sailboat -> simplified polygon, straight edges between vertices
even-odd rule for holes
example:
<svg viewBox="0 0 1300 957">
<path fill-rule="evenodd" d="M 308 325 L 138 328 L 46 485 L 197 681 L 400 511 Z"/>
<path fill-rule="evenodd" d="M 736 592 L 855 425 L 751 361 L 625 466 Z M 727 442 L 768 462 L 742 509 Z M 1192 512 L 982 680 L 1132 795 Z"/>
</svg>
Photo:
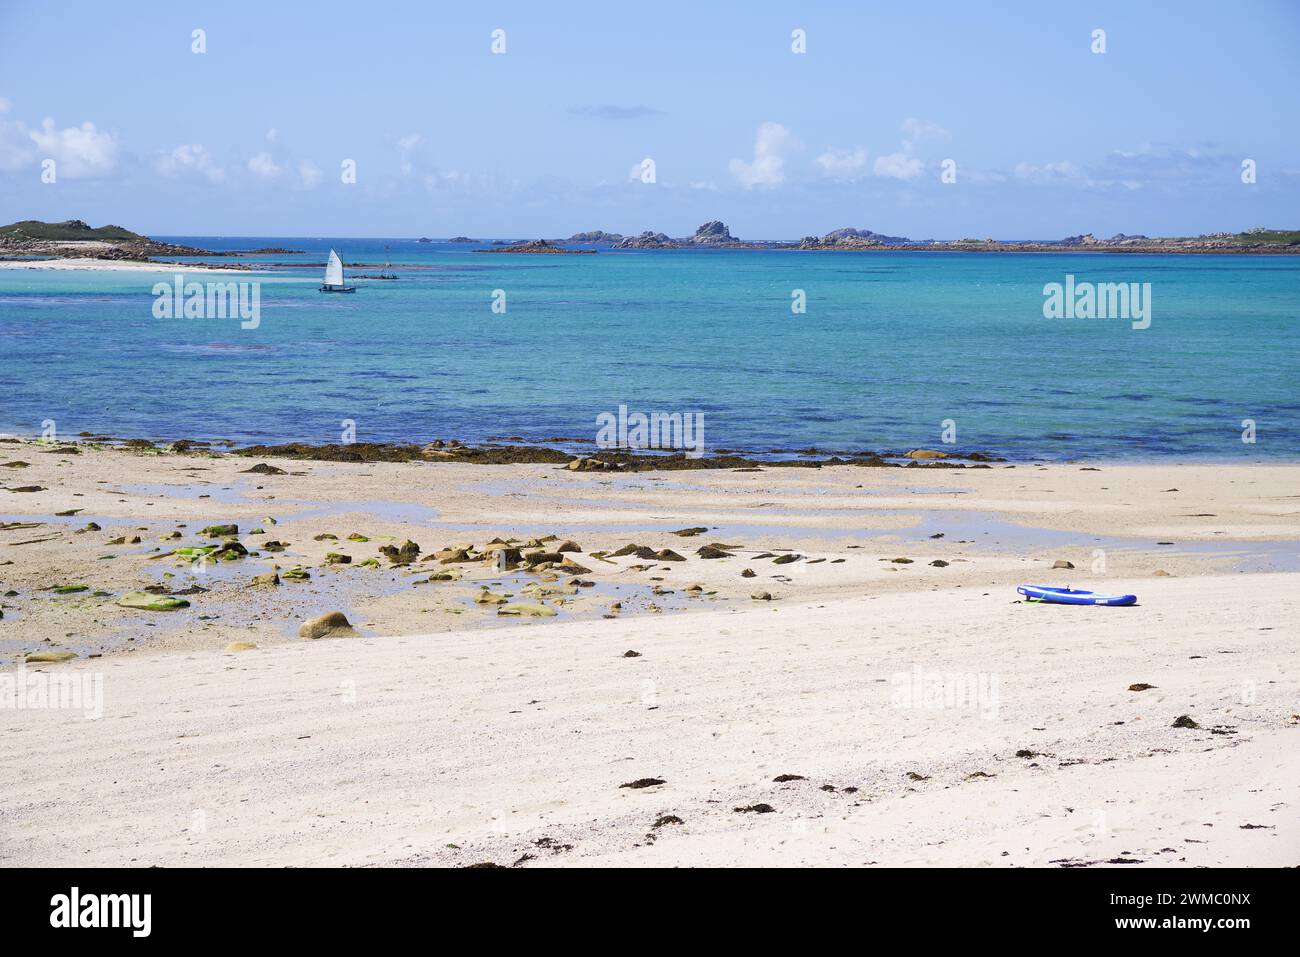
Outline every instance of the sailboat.
<svg viewBox="0 0 1300 957">
<path fill-rule="evenodd" d="M 384 280 L 395 280 L 399 278 L 392 270 L 389 251 L 390 247 L 385 244 L 385 264 L 382 272 L 373 278 Z"/>
<path fill-rule="evenodd" d="M 320 292 L 343 293 L 352 293 L 356 291 L 356 287 L 350 287 L 345 284 L 342 261 L 335 250 L 331 248 L 325 271 L 324 283 L 320 288 Z"/>
</svg>

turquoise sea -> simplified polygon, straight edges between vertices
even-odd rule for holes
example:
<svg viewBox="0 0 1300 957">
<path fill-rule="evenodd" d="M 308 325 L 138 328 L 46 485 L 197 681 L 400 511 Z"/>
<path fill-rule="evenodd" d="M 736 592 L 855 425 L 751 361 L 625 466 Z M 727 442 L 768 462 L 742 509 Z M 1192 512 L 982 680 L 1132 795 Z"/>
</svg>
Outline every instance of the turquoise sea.
<svg viewBox="0 0 1300 957">
<path fill-rule="evenodd" d="M 164 237 L 211 250 L 282 246 L 306 252 L 237 260 L 279 264 L 260 279 L 260 324 L 244 330 L 234 318 L 155 318 L 152 286 L 172 274 L 0 270 L 0 430 L 33 435 L 51 418 L 64 436 L 86 431 L 128 438 L 338 442 L 344 419 L 355 421 L 357 441 L 594 438 L 601 412 L 703 412 L 706 449 L 898 450 L 939 444 L 945 419 L 955 424 L 957 448 L 1025 458 L 1300 460 L 1300 257 L 1082 254 L 822 253 L 790 251 L 601 251 L 595 256 L 480 254 L 471 246 L 414 240 Z M 1136 330 L 1125 320 L 1043 318 L 1044 284 L 1075 281 L 1151 283 L 1151 327 Z M 359 288 L 355 295 L 325 295 L 316 290 L 329 247 L 339 250 Z M 386 245 L 399 281 L 363 279 L 384 262 Z M 792 291 L 805 290 L 806 313 L 791 313 Z M 492 312 L 494 289 L 505 291 L 505 313 Z M 1255 422 L 1256 442 L 1242 443 L 1245 419 Z M 187 280 L 227 279 L 190 272 Z"/>
</svg>

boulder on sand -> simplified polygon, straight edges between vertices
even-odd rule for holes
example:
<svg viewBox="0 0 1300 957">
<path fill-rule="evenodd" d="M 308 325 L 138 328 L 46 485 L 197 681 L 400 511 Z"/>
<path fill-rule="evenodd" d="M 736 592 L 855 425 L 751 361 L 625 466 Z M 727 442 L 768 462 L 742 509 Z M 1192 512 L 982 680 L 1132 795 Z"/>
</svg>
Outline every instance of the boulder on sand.
<svg viewBox="0 0 1300 957">
<path fill-rule="evenodd" d="M 353 636 L 357 634 L 344 614 L 338 611 L 332 611 L 309 620 L 301 625 L 299 629 L 299 638 L 304 639 L 316 639 L 328 637 L 342 637 Z"/>
</svg>

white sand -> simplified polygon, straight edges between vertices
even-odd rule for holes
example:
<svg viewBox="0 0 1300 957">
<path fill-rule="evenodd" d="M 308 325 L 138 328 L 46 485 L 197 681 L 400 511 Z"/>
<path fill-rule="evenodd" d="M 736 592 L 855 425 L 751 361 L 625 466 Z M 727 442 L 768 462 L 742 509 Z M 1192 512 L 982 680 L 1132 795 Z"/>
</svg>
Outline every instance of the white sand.
<svg viewBox="0 0 1300 957">
<path fill-rule="evenodd" d="M 61 259 L 17 261 L 0 259 L 0 269 L 16 269 L 70 271 L 172 273 L 185 270 L 203 271 L 207 273 L 246 275 L 253 271 L 229 269 L 194 263 L 153 263 L 85 258 L 65 258 Z"/>
<path fill-rule="evenodd" d="M 944 590 L 639 620 L 557 623 L 427 636 L 343 639 L 232 654 L 200 653 L 73 662 L 58 673 L 104 675 L 104 715 L 95 722 L 70 709 L 0 713 L 0 862 L 6 865 L 425 864 L 511 863 L 530 852 L 539 864 L 1044 865 L 1063 859 L 1098 862 L 1124 857 L 1162 865 L 1294 865 L 1300 852 L 1297 632 L 1300 574 L 1120 582 L 1142 591 L 1141 607 L 1077 609 L 1014 604 L 1006 591 Z M 895 676 L 916 670 L 997 676 L 997 690 L 973 708 L 902 707 L 893 702 Z M 664 784 L 634 791 L 618 785 L 647 776 Z M 762 801 L 777 809 L 768 815 L 733 811 Z M 1204 730 L 1170 727 L 1186 713 Z M 557 853 L 534 844 L 547 840 L 573 849 Z M 666 813 L 686 823 L 651 828 Z M 808 780 L 773 784 L 785 772 Z"/>
</svg>

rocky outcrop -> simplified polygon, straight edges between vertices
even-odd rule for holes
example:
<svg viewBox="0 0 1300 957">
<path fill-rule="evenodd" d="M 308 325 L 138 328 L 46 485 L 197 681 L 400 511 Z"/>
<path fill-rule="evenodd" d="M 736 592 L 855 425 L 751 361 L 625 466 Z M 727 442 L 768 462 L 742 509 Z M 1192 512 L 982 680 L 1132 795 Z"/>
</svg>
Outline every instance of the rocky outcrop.
<svg viewBox="0 0 1300 957">
<path fill-rule="evenodd" d="M 503 246 L 493 246 L 489 248 L 473 250 L 474 252 L 493 253 L 559 254 L 595 254 L 597 250 L 566 248 L 541 239 L 527 241 L 522 241 Z"/>
<path fill-rule="evenodd" d="M 627 237 L 618 242 L 614 247 L 619 249 L 640 248 L 675 248 L 682 244 L 661 232 L 645 231 L 636 237 Z"/>
<path fill-rule="evenodd" d="M 716 220 L 702 224 L 688 242 L 698 245 L 709 245 L 732 244 L 740 241 L 732 235 L 725 223 Z"/>
<path fill-rule="evenodd" d="M 625 237 L 621 234 L 608 232 L 601 230 L 593 230 L 585 232 L 578 232 L 569 237 L 568 242 L 598 244 L 615 244 L 623 241 Z"/>
</svg>

